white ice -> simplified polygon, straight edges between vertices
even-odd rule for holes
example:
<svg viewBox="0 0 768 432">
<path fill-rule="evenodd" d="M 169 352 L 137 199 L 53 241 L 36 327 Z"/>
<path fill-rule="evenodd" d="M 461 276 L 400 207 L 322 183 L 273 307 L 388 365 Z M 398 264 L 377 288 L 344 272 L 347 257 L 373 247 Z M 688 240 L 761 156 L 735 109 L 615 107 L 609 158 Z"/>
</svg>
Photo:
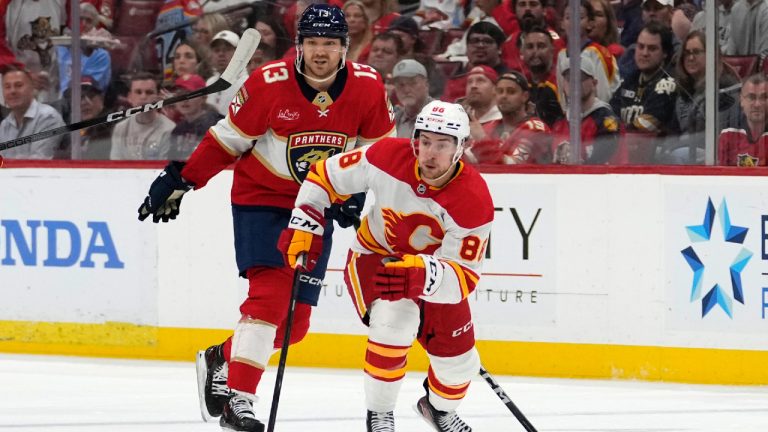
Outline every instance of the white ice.
<svg viewBox="0 0 768 432">
<path fill-rule="evenodd" d="M 218 423 L 204 423 L 199 416 L 194 363 L 112 360 L 66 357 L 0 355 L 0 431 L 58 432 L 93 431 L 182 431 L 186 432 L 219 431 Z M 617 431 L 628 432 L 651 431 L 717 431 L 768 432 L 768 388 L 616 381 L 556 379 L 497 376 L 505 391 L 539 431 Z M 361 371 L 349 370 L 287 368 L 275 432 L 319 431 L 365 431 Z M 477 376 L 458 412 L 477 431 L 524 431 L 522 427 L 482 379 Z M 395 413 L 398 431 L 432 431 L 410 408 L 422 394 L 423 373 L 410 373 L 404 382 Z M 257 414 L 266 424 L 274 382 L 274 369 L 270 369 L 261 385 Z"/>
</svg>

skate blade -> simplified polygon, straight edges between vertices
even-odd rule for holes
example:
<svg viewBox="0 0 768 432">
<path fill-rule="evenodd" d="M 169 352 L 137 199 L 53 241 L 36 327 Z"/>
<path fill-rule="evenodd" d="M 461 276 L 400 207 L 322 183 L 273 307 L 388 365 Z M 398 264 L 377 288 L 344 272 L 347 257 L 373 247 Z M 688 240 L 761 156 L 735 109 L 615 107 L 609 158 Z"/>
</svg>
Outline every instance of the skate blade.
<svg viewBox="0 0 768 432">
<path fill-rule="evenodd" d="M 198 392 L 201 416 L 204 422 L 209 422 L 215 418 L 208 412 L 205 400 L 205 387 L 207 376 L 206 367 L 205 350 L 197 352 L 196 365 Z"/>
</svg>

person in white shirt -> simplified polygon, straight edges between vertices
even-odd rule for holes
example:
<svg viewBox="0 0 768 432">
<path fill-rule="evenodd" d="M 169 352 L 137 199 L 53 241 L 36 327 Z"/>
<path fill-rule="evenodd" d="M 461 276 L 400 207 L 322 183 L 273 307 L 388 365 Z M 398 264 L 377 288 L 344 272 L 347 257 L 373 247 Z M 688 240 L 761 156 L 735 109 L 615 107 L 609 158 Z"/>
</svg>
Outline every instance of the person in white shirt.
<svg viewBox="0 0 768 432">
<path fill-rule="evenodd" d="M 223 30 L 215 35 L 210 44 L 210 62 L 215 72 L 206 82 L 206 85 L 210 85 L 217 81 L 229 63 L 240 40 L 239 36 L 234 32 L 227 30 Z M 222 91 L 208 96 L 208 102 L 217 109 L 220 114 L 225 116 L 227 115 L 229 106 L 237 92 L 248 77 L 247 72 L 242 72 L 241 74 L 230 87 Z"/>
</svg>

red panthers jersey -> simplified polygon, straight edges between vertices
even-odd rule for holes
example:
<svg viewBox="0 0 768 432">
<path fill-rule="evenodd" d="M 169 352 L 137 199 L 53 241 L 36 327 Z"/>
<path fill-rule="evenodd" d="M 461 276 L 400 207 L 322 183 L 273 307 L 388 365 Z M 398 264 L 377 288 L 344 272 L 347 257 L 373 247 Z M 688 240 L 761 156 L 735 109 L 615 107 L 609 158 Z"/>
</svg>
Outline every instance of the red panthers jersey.
<svg viewBox="0 0 768 432">
<path fill-rule="evenodd" d="M 529 117 L 511 129 L 506 127 L 501 121 L 497 122 L 490 135 L 487 139 L 474 141 L 471 148 L 467 152 L 467 156 L 472 162 L 479 163 L 502 164 L 524 164 L 549 163 L 552 159 L 550 152 L 551 132 L 548 126 L 540 119 L 536 117 Z"/>
<path fill-rule="evenodd" d="M 232 204 L 268 206 L 291 208 L 299 188 L 313 163 L 358 146 L 369 144 L 394 133 L 394 114 L 380 77 L 372 67 L 349 62 L 339 72 L 329 90 L 319 92 L 308 85 L 302 76 L 296 73 L 292 59 L 284 59 L 266 64 L 255 71 L 241 88 L 230 105 L 228 115 L 209 130 L 183 170 L 181 175 L 198 188 L 203 187 L 212 176 L 236 161 L 232 194 Z"/>
<path fill-rule="evenodd" d="M 739 128 L 728 128 L 722 131 L 719 137 L 718 146 L 718 165 L 750 167 L 757 166 L 767 166 L 766 159 L 768 148 L 768 132 L 763 132 L 757 139 L 752 140 L 748 126 L 745 125 L 743 129 Z"/>
</svg>

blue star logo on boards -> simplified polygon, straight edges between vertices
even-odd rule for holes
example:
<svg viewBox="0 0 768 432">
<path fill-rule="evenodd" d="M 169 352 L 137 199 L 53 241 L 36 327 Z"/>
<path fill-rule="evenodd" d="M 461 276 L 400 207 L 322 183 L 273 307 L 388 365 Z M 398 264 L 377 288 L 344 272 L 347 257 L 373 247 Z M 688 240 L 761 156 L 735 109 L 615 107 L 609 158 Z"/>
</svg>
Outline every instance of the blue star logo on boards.
<svg viewBox="0 0 768 432">
<path fill-rule="evenodd" d="M 749 228 L 732 224 L 726 198 L 723 199 L 717 212 L 710 197 L 709 197 L 704 216 L 704 222 L 700 225 L 685 226 L 692 245 L 680 251 L 693 271 L 693 277 L 690 298 L 690 302 L 695 302 L 701 299 L 701 314 L 703 319 L 715 306 L 719 306 L 732 320 L 733 316 L 732 298 L 744 305 L 743 288 L 741 274 L 753 254 L 743 246 Z M 706 294 L 702 295 L 702 288 L 704 276 L 705 266 L 694 248 L 694 244 L 698 244 L 697 249 L 705 245 L 714 245 L 721 249 L 729 243 L 742 246 L 729 265 L 730 285 L 730 294 L 721 284 L 722 280 L 708 288 Z M 717 218 L 720 225 L 723 239 L 713 237 L 713 227 Z"/>
</svg>

